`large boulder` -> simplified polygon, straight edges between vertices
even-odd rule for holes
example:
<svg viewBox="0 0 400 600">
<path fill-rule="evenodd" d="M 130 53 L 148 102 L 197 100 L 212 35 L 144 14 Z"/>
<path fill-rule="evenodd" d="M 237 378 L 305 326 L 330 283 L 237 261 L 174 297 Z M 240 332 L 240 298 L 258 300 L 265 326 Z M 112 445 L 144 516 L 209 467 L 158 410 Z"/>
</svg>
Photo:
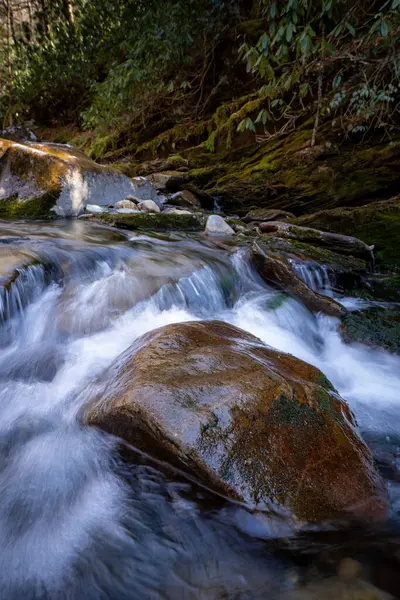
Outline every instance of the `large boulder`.
<svg viewBox="0 0 400 600">
<path fill-rule="evenodd" d="M 140 180 L 134 183 L 125 176 L 108 167 L 96 164 L 82 153 L 69 146 L 54 144 L 18 143 L 7 140 L 0 140 L 0 214 L 15 216 L 49 217 L 53 214 L 64 217 L 77 215 L 82 212 L 87 204 L 104 206 L 115 203 L 130 195 L 144 200 L 150 198 L 148 189 L 144 190 L 144 185 L 153 189 L 149 182 Z M 147 196 L 143 198 L 142 188 Z"/>
<path fill-rule="evenodd" d="M 262 509 L 276 502 L 291 510 L 300 519 L 315 521 L 353 515 L 369 519 L 383 519 L 386 515 L 386 497 L 382 480 L 374 468 L 370 452 L 359 436 L 350 410 L 318 369 L 291 356 L 272 349 L 253 336 L 229 324 L 213 321 L 172 324 L 153 331 L 139 338 L 105 373 L 95 388 L 94 396 L 84 408 L 81 416 L 84 423 L 97 426 L 126 440 L 139 449 L 190 474 L 215 490 L 233 498 Z"/>
<path fill-rule="evenodd" d="M 312 312 L 322 312 L 330 316 L 337 317 L 341 317 L 346 312 L 343 306 L 338 302 L 311 289 L 298 275 L 295 271 L 292 264 L 283 253 L 278 253 L 261 242 L 254 242 L 251 255 L 252 261 L 256 269 L 262 278 L 268 283 L 286 292 L 293 297 L 299 300 Z"/>
</svg>

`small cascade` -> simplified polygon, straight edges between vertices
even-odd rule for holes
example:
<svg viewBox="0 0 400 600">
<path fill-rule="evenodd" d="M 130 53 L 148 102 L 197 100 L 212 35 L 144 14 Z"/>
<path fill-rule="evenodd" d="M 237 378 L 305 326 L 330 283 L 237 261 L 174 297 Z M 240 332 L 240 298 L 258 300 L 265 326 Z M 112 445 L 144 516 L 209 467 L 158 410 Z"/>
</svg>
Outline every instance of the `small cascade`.
<svg viewBox="0 0 400 600">
<path fill-rule="evenodd" d="M 332 271 L 326 265 L 310 262 L 303 262 L 291 261 L 294 270 L 299 277 L 312 289 L 317 292 L 329 294 L 334 286 L 334 277 Z"/>
<path fill-rule="evenodd" d="M 27 305 L 37 300 L 49 283 L 49 278 L 44 265 L 39 264 L 37 265 L 31 265 L 27 267 L 17 269 L 15 276 L 11 282 L 0 289 L 0 324 L 4 323 L 11 318 L 22 312 Z"/>
</svg>

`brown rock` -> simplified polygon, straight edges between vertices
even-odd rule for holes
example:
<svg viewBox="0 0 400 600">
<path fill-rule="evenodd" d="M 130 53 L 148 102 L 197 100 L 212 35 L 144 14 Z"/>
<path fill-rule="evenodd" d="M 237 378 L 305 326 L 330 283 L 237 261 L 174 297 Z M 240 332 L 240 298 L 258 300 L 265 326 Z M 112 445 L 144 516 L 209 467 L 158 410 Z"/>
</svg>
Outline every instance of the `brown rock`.
<svg viewBox="0 0 400 600">
<path fill-rule="evenodd" d="M 151 174 L 147 178 L 157 190 L 169 190 L 171 191 L 179 189 L 185 180 L 185 174 L 181 172 L 177 171 L 164 171 Z"/>
<path fill-rule="evenodd" d="M 296 218 L 294 214 L 290 212 L 277 209 L 257 209 L 249 212 L 243 219 L 246 222 L 257 222 L 278 221 L 282 221 L 288 219 L 294 219 Z"/>
<path fill-rule="evenodd" d="M 199 199 L 197 198 L 195 194 L 188 190 L 183 190 L 179 192 L 168 198 L 168 203 L 174 206 L 184 207 L 191 208 L 201 208 L 201 204 Z"/>
<path fill-rule="evenodd" d="M 274 501 L 291 509 L 298 518 L 315 521 L 352 515 L 369 519 L 386 517 L 386 497 L 382 480 L 374 469 L 370 452 L 358 435 L 350 410 L 318 369 L 291 356 L 273 350 L 251 335 L 229 324 L 216 321 L 183 323 L 166 326 L 142 336 L 103 376 L 95 389 L 97 395 L 83 408 L 83 422 L 95 425 L 123 438 L 144 452 L 178 467 L 219 492 L 262 508 Z"/>
<path fill-rule="evenodd" d="M 252 260 L 258 272 L 265 281 L 283 290 L 303 303 L 307 308 L 313 312 L 321 312 L 334 317 L 342 317 L 346 312 L 345 308 L 335 300 L 326 296 L 321 295 L 313 290 L 296 274 L 291 265 L 283 256 L 273 252 L 267 247 L 255 242 L 252 248 Z"/>
</svg>

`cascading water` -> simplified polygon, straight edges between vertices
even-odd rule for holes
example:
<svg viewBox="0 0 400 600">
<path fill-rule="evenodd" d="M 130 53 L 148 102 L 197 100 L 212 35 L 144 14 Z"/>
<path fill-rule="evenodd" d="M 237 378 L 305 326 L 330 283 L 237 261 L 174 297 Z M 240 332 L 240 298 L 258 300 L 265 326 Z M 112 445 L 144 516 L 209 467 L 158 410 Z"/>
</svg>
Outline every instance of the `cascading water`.
<svg viewBox="0 0 400 600">
<path fill-rule="evenodd" d="M 232 323 L 258 336 L 271 346 L 293 354 L 321 368 L 350 405 L 372 446 L 384 442 L 386 454 L 393 457 L 393 472 L 398 473 L 400 357 L 361 346 L 343 344 L 334 319 L 313 315 L 298 302 L 268 287 L 252 269 L 243 250 L 221 249 L 209 242 L 177 236 L 164 240 L 141 235 L 129 236 L 79 222 L 60 225 L 12 225 L 14 236 L 30 236 L 26 242 L 48 265 L 50 260 L 57 276 L 49 279 L 39 263 L 21 270 L 1 307 L 0 336 L 0 540 L 0 596 L 9 599 L 165 599 L 278 598 L 301 574 L 301 568 L 276 557 L 272 549 L 276 540 L 294 534 L 293 524 L 278 517 L 251 514 L 241 507 L 216 501 L 203 489 L 161 473 L 154 464 L 128 465 L 118 457 L 119 441 L 104 433 L 78 425 L 77 414 L 96 377 L 141 334 L 168 323 L 198 319 L 220 319 Z M 389 481 L 395 525 L 400 507 L 400 491 L 394 477 Z"/>
</svg>

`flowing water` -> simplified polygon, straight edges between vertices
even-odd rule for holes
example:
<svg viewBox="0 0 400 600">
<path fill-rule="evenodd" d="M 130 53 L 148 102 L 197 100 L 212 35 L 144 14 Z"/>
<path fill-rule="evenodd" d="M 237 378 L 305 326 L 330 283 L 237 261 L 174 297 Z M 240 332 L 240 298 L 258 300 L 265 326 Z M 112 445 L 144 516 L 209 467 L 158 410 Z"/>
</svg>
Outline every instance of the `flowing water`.
<svg viewBox="0 0 400 600">
<path fill-rule="evenodd" d="M 0 296 L 0 599 L 129 599 L 206 600 L 281 598 L 315 567 L 315 556 L 333 547 L 360 554 L 367 563 L 384 554 L 393 535 L 400 535 L 400 356 L 358 345 L 345 345 L 341 340 L 336 319 L 313 315 L 298 302 L 268 287 L 254 272 L 244 250 L 182 235 L 160 237 L 120 232 L 78 221 L 52 224 L 0 223 L 0 244 L 29 252 L 34 258 Z M 201 319 L 222 319 L 251 332 L 270 345 L 320 367 L 350 405 L 388 483 L 391 502 L 391 520 L 383 532 L 343 533 L 331 543 L 330 537 L 338 532 L 308 530 L 299 532 L 295 523 L 281 516 L 253 514 L 244 507 L 215 499 L 210 493 L 140 457 L 133 465 L 120 458 L 120 441 L 93 428 L 81 427 L 76 416 L 96 377 L 141 334 L 168 323 Z M 298 271 L 313 288 L 329 288 L 329 274 L 324 270 L 317 273 L 299 264 Z"/>
</svg>

